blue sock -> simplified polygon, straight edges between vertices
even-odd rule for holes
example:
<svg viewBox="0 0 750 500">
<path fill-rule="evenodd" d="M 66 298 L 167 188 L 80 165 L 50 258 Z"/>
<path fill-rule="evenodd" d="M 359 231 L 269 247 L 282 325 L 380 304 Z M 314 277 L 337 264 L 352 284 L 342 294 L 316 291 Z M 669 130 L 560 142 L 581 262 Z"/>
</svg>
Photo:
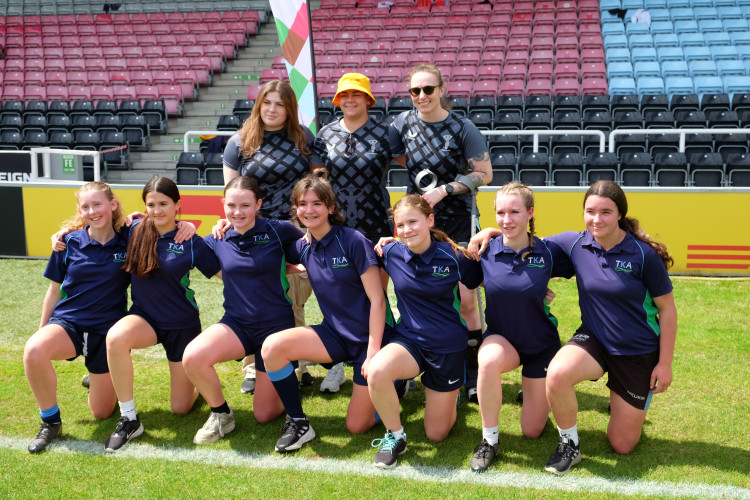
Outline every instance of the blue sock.
<svg viewBox="0 0 750 500">
<path fill-rule="evenodd" d="M 294 368 L 291 363 L 277 371 L 267 370 L 267 373 L 275 388 L 285 408 L 287 414 L 294 419 L 301 419 L 305 418 L 299 394 L 299 383 L 295 373 Z"/>
<path fill-rule="evenodd" d="M 61 417 L 59 408 L 56 402 L 54 406 L 46 410 L 40 409 L 40 414 L 42 421 L 51 424 L 61 423 Z"/>
<path fill-rule="evenodd" d="M 377 423 L 381 421 L 381 419 L 377 411 L 375 414 L 375 422 Z"/>
</svg>

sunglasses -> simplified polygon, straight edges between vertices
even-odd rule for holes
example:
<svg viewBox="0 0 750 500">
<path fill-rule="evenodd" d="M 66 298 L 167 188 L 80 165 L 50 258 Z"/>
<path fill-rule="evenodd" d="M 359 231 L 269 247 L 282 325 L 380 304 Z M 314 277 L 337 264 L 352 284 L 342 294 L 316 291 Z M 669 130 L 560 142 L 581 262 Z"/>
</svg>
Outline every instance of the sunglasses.
<svg viewBox="0 0 750 500">
<path fill-rule="evenodd" d="M 413 87 L 408 90 L 411 96 L 415 97 L 419 96 L 422 91 L 426 95 L 432 95 L 433 93 L 439 86 L 428 85 L 423 87 Z"/>
<path fill-rule="evenodd" d="M 346 156 L 350 156 L 354 155 L 356 143 L 356 139 L 352 136 L 354 135 L 349 134 L 346 139 L 345 142 L 346 147 L 345 154 Z"/>
</svg>

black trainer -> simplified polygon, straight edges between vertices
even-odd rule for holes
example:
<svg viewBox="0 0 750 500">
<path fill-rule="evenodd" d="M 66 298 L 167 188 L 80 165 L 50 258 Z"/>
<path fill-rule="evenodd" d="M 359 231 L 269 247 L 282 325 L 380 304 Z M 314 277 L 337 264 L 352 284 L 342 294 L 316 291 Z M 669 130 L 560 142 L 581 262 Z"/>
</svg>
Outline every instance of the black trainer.
<svg viewBox="0 0 750 500">
<path fill-rule="evenodd" d="M 576 445 L 567 439 L 561 437 L 555 453 L 551 456 L 546 465 L 545 470 L 554 474 L 563 475 L 570 471 L 571 468 L 582 460 L 582 456 L 579 448 L 580 444 Z"/>
<path fill-rule="evenodd" d="M 474 454 L 470 462 L 470 467 L 473 472 L 482 472 L 486 471 L 495 459 L 499 450 L 499 444 L 491 445 L 483 438 L 481 442 L 474 450 Z"/>
<path fill-rule="evenodd" d="M 313 385 L 314 383 L 314 379 L 310 373 L 308 372 L 303 372 L 300 377 L 299 386 L 302 387 L 308 387 Z"/>
<path fill-rule="evenodd" d="M 285 423 L 282 429 L 282 434 L 276 444 L 275 449 L 278 452 L 285 452 L 297 450 L 305 444 L 315 438 L 315 433 L 310 424 L 309 419 L 305 418 L 302 420 L 296 421 L 287 414 Z"/>
<path fill-rule="evenodd" d="M 39 453 L 44 451 L 53 439 L 60 436 L 62 432 L 62 423 L 60 422 L 52 424 L 46 422 L 42 422 L 41 426 L 35 437 L 30 442 L 28 446 L 28 451 L 31 453 Z"/>
<path fill-rule="evenodd" d="M 119 450 L 126 446 L 131 439 L 141 435 L 144 431 L 144 428 L 141 423 L 138 415 L 136 414 L 136 420 L 129 420 L 125 417 L 121 417 L 115 430 L 107 440 L 105 444 L 105 450 L 109 452 L 114 452 Z"/>
<path fill-rule="evenodd" d="M 401 438 L 396 439 L 391 431 L 387 431 L 383 439 L 376 439 L 372 441 L 371 446 L 378 448 L 373 462 L 376 467 L 383 468 L 391 468 L 397 465 L 398 457 L 406 451 L 407 445 L 405 432 Z"/>
</svg>

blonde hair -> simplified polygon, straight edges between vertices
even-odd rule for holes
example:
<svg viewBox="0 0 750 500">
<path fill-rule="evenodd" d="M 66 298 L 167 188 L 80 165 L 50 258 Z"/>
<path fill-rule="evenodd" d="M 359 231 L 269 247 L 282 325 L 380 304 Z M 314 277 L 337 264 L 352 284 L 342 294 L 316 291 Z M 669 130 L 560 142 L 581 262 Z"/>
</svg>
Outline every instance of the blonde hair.
<svg viewBox="0 0 750 500">
<path fill-rule="evenodd" d="M 124 224 L 124 219 L 120 202 L 114 194 L 111 188 L 107 183 L 98 181 L 93 181 L 85 184 L 74 194 L 78 201 L 81 194 L 88 192 L 102 192 L 108 201 L 117 201 L 117 206 L 112 213 L 112 222 L 114 231 L 119 231 Z M 82 229 L 86 226 L 83 218 L 77 210 L 74 216 L 67 219 L 62 223 L 61 228 L 68 229 L 72 231 Z"/>
<path fill-rule="evenodd" d="M 420 194 L 409 194 L 400 199 L 391 209 L 389 218 L 393 220 L 396 213 L 400 210 L 414 208 L 418 210 L 427 218 L 433 213 L 433 209 L 425 199 Z M 468 257 L 467 250 L 458 245 L 444 232 L 432 226 L 430 229 L 430 236 L 437 241 L 449 243 L 457 256 L 459 252 Z"/>
<path fill-rule="evenodd" d="M 240 150 L 243 156 L 250 157 L 260 148 L 264 137 L 265 127 L 260 115 L 261 105 L 268 94 L 272 92 L 278 92 L 286 112 L 287 116 L 284 128 L 286 134 L 292 141 L 303 155 L 307 157 L 312 156 L 307 147 L 307 137 L 298 120 L 298 106 L 296 97 L 290 84 L 279 80 L 272 80 L 263 85 L 260 89 L 256 99 L 252 111 L 239 130 L 241 146 Z"/>
</svg>

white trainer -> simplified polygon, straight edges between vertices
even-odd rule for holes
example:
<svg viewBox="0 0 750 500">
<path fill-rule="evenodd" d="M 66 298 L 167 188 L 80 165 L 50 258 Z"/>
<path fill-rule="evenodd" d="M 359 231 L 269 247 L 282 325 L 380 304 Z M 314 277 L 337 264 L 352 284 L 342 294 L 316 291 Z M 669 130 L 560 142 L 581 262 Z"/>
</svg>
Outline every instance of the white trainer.
<svg viewBox="0 0 750 500">
<path fill-rule="evenodd" d="M 343 367 L 343 363 L 338 363 L 332 367 L 320 385 L 320 391 L 323 393 L 335 393 L 339 391 L 341 384 L 345 382 L 346 378 Z"/>
<path fill-rule="evenodd" d="M 201 429 L 195 434 L 194 441 L 195 444 L 208 444 L 216 442 L 227 434 L 235 429 L 235 419 L 231 408 L 229 414 L 223 413 L 217 413 L 211 412 L 207 421 Z"/>
</svg>

